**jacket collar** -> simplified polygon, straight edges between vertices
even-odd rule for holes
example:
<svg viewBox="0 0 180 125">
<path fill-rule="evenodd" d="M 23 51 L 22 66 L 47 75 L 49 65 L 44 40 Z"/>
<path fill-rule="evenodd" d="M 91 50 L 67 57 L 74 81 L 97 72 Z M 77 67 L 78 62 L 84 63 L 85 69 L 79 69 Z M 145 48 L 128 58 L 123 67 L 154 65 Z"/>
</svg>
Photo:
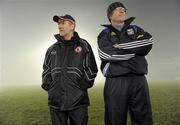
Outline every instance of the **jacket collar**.
<svg viewBox="0 0 180 125">
<path fill-rule="evenodd" d="M 128 28 L 131 23 L 132 23 L 135 18 L 136 17 L 131 17 L 127 19 L 124 21 L 124 26 L 122 30 L 123 31 Z M 100 26 L 105 26 L 103 27 L 109 28 L 113 30 L 118 30 L 116 29 L 110 24 L 105 24 Z"/>
<path fill-rule="evenodd" d="M 64 45 L 68 45 L 66 46 L 76 44 L 79 42 L 80 38 L 77 32 L 74 32 L 74 35 L 70 41 L 67 41 L 63 39 L 64 38 L 59 35 L 60 34 L 55 34 L 54 36 L 57 40 L 56 44 Z"/>
</svg>

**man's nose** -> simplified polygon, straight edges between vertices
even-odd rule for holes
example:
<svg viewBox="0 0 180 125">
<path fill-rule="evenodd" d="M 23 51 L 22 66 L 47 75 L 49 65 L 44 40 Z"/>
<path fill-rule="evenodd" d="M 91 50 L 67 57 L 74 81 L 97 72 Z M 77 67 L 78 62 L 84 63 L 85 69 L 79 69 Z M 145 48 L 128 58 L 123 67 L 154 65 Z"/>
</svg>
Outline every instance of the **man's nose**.
<svg viewBox="0 0 180 125">
<path fill-rule="evenodd" d="M 62 25 L 58 25 L 58 28 L 61 29 L 62 27 Z"/>
</svg>

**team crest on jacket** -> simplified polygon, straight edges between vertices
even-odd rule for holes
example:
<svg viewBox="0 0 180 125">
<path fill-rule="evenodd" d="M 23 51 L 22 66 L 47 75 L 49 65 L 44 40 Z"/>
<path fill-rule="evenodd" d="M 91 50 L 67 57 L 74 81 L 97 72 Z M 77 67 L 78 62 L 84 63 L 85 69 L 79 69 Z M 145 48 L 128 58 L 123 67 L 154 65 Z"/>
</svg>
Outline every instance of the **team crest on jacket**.
<svg viewBox="0 0 180 125">
<path fill-rule="evenodd" d="M 80 53 L 82 51 L 82 47 L 81 46 L 77 46 L 75 49 L 76 54 L 77 53 Z"/>
<path fill-rule="evenodd" d="M 134 31 L 131 27 L 130 29 L 127 29 L 127 34 L 130 35 L 134 35 Z"/>
<path fill-rule="evenodd" d="M 115 36 L 117 34 L 115 32 L 111 32 L 111 36 Z"/>
</svg>

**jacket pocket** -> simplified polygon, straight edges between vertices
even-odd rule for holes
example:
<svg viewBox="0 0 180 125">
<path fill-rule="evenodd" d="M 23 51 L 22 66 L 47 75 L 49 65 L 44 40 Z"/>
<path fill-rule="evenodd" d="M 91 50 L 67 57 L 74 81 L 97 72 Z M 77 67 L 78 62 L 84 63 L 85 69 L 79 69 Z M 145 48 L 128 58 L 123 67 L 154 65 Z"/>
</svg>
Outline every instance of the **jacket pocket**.
<svg viewBox="0 0 180 125">
<path fill-rule="evenodd" d="M 76 68 L 77 69 L 73 70 L 72 69 L 67 71 L 67 74 L 68 82 L 71 82 L 69 83 L 76 85 L 79 89 L 80 85 L 80 80 L 82 79 L 82 75 L 83 75 L 81 71 L 80 70 Z"/>
</svg>

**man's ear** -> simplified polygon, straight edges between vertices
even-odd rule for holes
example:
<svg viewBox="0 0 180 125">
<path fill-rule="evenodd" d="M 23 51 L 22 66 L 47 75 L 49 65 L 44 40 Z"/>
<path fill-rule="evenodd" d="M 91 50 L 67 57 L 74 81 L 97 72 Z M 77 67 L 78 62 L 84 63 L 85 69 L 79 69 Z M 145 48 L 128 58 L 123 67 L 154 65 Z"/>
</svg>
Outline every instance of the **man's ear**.
<svg viewBox="0 0 180 125">
<path fill-rule="evenodd" d="M 108 18 L 111 20 L 112 19 L 112 15 Z"/>
<path fill-rule="evenodd" d="M 111 22 L 112 18 L 112 13 L 109 17 L 109 21 Z"/>
<path fill-rule="evenodd" d="M 75 29 L 75 24 L 71 24 L 71 27 L 74 31 Z"/>
</svg>

